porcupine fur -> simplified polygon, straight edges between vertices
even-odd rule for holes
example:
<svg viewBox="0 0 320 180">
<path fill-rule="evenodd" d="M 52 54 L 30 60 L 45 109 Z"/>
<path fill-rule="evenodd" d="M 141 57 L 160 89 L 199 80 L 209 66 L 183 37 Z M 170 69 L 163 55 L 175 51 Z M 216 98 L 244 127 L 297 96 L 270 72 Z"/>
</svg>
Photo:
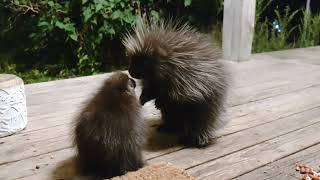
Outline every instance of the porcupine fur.
<svg viewBox="0 0 320 180">
<path fill-rule="evenodd" d="M 188 25 L 177 22 L 171 21 L 166 22 L 162 21 L 148 23 L 142 20 L 141 23 L 134 28 L 134 33 L 128 33 L 123 42 L 126 48 L 130 63 L 129 72 L 132 77 L 143 80 L 143 87 L 139 102 L 143 104 L 155 98 L 155 105 L 161 111 L 163 123 L 159 128 L 160 131 L 173 132 L 178 134 L 180 141 L 184 144 L 198 147 L 202 147 L 208 145 L 216 129 L 222 124 L 221 115 L 224 110 L 224 106 L 229 82 L 229 73 L 225 66 L 219 59 L 221 56 L 221 51 L 211 43 L 209 39 Z"/>
<path fill-rule="evenodd" d="M 78 151 L 77 162 L 81 175 L 96 177 L 97 179 L 106 178 L 122 175 L 129 171 L 133 171 L 137 170 L 143 166 L 142 151 L 142 147 L 145 142 L 145 124 L 142 119 L 141 114 L 141 106 L 135 94 L 135 81 L 126 74 L 121 72 L 116 72 L 107 79 L 97 93 L 84 108 L 78 117 L 75 122 L 74 136 L 74 141 Z"/>
</svg>

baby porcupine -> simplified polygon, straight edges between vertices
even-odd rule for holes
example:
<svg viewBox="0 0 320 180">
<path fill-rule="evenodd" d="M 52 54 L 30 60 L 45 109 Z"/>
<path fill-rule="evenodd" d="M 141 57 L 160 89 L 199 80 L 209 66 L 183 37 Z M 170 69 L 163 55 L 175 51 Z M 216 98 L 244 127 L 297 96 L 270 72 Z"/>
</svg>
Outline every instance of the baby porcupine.
<svg viewBox="0 0 320 180">
<path fill-rule="evenodd" d="M 141 106 L 135 94 L 135 81 L 126 74 L 118 71 L 105 81 L 102 87 L 95 96 L 90 101 L 76 120 L 75 132 L 75 136 L 74 140 L 78 151 L 78 161 L 81 174 L 102 178 L 109 178 L 125 174 L 128 171 L 133 171 L 143 167 L 142 152 L 142 146 L 144 143 L 144 124 L 141 117 Z"/>
<path fill-rule="evenodd" d="M 224 105 L 228 84 L 228 73 L 224 65 L 218 60 L 220 57 L 220 50 L 213 46 L 210 40 L 186 24 L 179 25 L 179 23 L 161 21 L 149 24 L 144 22 L 134 28 L 134 34 L 128 34 L 123 42 L 127 50 L 130 62 L 129 72 L 132 77 L 143 80 L 143 88 L 139 103 L 143 104 L 155 98 L 155 106 L 161 110 L 163 124 L 159 128 L 160 131 L 174 132 L 178 134 L 182 143 L 193 146 L 200 147 L 208 145 L 215 129 L 222 122 L 220 117 L 221 113 L 224 109 Z"/>
</svg>

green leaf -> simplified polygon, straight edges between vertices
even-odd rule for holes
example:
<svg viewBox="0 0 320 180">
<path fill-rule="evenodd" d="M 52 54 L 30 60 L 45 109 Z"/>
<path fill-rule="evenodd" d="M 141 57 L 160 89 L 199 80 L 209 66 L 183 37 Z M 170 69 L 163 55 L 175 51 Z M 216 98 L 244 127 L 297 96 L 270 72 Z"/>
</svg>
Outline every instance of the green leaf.
<svg viewBox="0 0 320 180">
<path fill-rule="evenodd" d="M 83 13 L 84 17 L 84 21 L 86 22 L 91 18 L 93 14 L 90 8 L 89 8 L 85 9 L 85 11 Z"/>
<path fill-rule="evenodd" d="M 55 6 L 54 5 L 54 2 L 52 1 L 48 1 L 48 5 L 51 7 Z"/>
<path fill-rule="evenodd" d="M 55 26 L 61 29 L 65 29 L 65 24 L 61 23 L 63 22 L 57 21 L 55 24 Z"/>
<path fill-rule="evenodd" d="M 93 24 L 97 25 L 97 17 L 96 17 L 90 21 L 92 22 L 90 23 L 94 23 Z"/>
<path fill-rule="evenodd" d="M 115 33 L 115 31 L 113 27 L 111 27 L 108 29 L 108 33 L 111 35 L 114 35 Z"/>
<path fill-rule="evenodd" d="M 190 6 L 192 2 L 192 0 L 184 0 L 184 3 L 185 7 Z"/>
<path fill-rule="evenodd" d="M 121 16 L 122 12 L 118 10 L 116 10 L 116 11 L 112 13 L 112 19 L 117 19 Z"/>
<path fill-rule="evenodd" d="M 101 4 L 97 4 L 95 11 L 95 12 L 99 12 L 103 7 L 104 6 L 100 3 Z"/>
<path fill-rule="evenodd" d="M 33 38 L 37 36 L 37 33 L 32 33 L 28 36 L 31 38 Z"/>
<path fill-rule="evenodd" d="M 19 5 L 20 4 L 19 0 L 14 0 L 14 4 Z"/>
<path fill-rule="evenodd" d="M 104 5 L 106 4 L 105 1 L 106 0 L 94 0 L 95 5 L 94 9 L 95 7 L 95 12 L 99 12 L 102 8 L 103 10 Z"/>
<path fill-rule="evenodd" d="M 70 24 L 66 24 L 64 27 L 65 30 L 71 32 L 75 32 L 75 28 L 72 23 L 68 23 Z"/>
<path fill-rule="evenodd" d="M 76 33 L 72 34 L 70 34 L 70 38 L 74 40 L 75 41 L 79 40 L 78 39 L 78 37 Z"/>
<path fill-rule="evenodd" d="M 87 0 L 82 0 L 82 4 L 84 4 L 89 1 Z"/>
<path fill-rule="evenodd" d="M 66 19 L 65 17 L 63 21 L 66 22 L 70 22 L 70 18 L 68 17 L 66 17 Z"/>
<path fill-rule="evenodd" d="M 39 22 L 37 26 L 40 26 L 38 27 L 43 26 L 49 26 L 49 23 L 44 21 L 40 22 Z"/>
</svg>

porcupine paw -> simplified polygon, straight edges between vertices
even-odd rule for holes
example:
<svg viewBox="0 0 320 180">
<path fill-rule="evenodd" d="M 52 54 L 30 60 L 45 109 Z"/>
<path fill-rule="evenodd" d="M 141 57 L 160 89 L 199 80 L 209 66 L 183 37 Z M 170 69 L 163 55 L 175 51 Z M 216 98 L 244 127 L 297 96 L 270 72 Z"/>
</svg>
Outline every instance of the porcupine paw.
<svg viewBox="0 0 320 180">
<path fill-rule="evenodd" d="M 206 146 L 210 145 L 211 141 L 211 138 L 207 136 L 199 135 L 197 136 L 181 136 L 179 139 L 181 143 L 187 146 L 195 147 L 200 148 L 206 147 Z"/>
</svg>

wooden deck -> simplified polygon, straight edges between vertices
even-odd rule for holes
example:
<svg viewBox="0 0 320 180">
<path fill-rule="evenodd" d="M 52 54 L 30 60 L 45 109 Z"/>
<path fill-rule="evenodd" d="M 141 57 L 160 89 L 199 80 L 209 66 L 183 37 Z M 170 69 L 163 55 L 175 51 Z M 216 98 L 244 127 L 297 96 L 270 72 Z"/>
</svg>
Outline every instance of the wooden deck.
<svg viewBox="0 0 320 180">
<path fill-rule="evenodd" d="M 202 179 L 227 179 L 234 178 L 246 180 L 251 179 L 296 179 L 301 176 L 293 170 L 296 162 L 305 163 L 316 168 L 320 166 L 320 47 L 300 49 L 253 55 L 254 60 L 238 63 L 230 62 L 234 80 L 228 100 L 228 110 L 225 116 L 230 122 L 218 132 L 219 136 L 214 144 L 204 149 L 185 148 L 170 142 L 175 139 L 165 135 L 153 134 L 144 154 L 149 163 L 170 162 L 186 170 L 192 175 Z M 0 139 L 0 180 L 23 179 L 67 179 L 72 173 L 72 158 L 74 154 L 70 133 L 73 117 L 81 107 L 86 98 L 93 94 L 107 74 L 26 85 L 29 124 L 25 130 L 14 135 Z M 148 103 L 144 108 L 146 117 L 152 127 L 159 122 L 159 113 L 153 107 L 152 103 Z"/>
</svg>

